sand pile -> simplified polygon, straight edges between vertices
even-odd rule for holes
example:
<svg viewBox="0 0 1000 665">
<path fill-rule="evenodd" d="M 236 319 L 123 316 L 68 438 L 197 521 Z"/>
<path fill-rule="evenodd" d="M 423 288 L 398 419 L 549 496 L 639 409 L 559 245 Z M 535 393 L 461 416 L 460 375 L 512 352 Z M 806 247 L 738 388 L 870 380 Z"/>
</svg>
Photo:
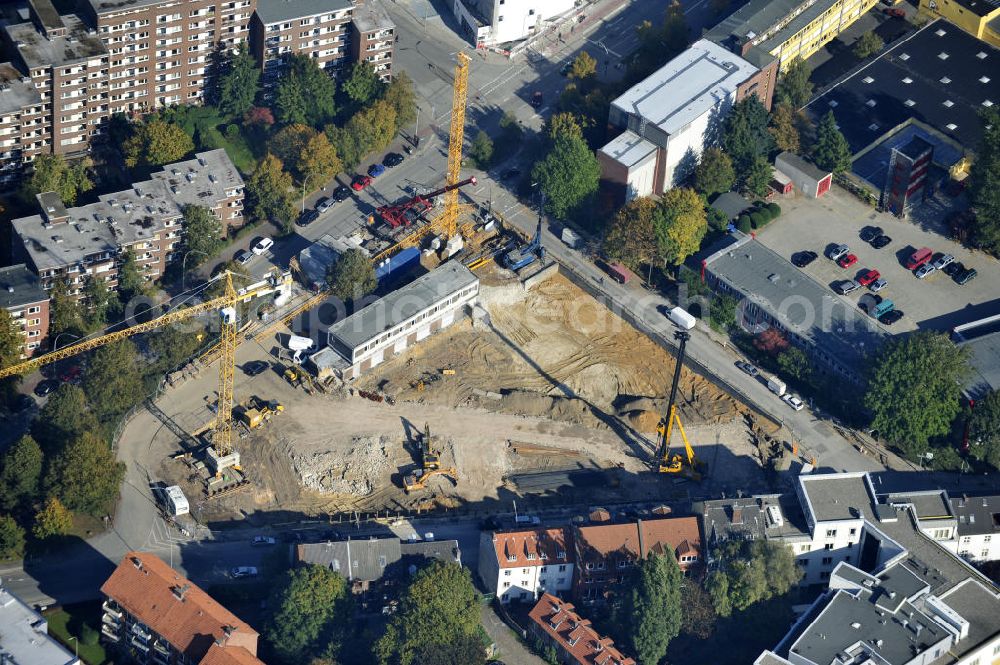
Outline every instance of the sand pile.
<svg viewBox="0 0 1000 665">
<path fill-rule="evenodd" d="M 369 496 L 375 491 L 376 485 L 389 469 L 389 451 L 390 441 L 388 437 L 354 437 L 348 450 L 329 450 L 303 454 L 292 454 L 292 463 L 304 486 L 322 493 L 347 494 L 358 496 Z"/>
</svg>

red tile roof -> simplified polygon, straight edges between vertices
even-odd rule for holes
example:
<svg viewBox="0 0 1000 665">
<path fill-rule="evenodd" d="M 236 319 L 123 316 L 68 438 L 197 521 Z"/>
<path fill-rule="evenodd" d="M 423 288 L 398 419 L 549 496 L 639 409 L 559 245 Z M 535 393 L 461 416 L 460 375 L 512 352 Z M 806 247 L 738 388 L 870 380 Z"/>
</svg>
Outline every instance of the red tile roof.
<svg viewBox="0 0 1000 665">
<path fill-rule="evenodd" d="M 129 552 L 101 588 L 102 593 L 111 598 L 127 612 L 145 624 L 197 663 L 203 658 L 216 641 L 223 642 L 227 648 L 242 647 L 251 655 L 256 655 L 258 633 L 199 588 L 174 571 L 158 557 L 149 553 Z"/>
<path fill-rule="evenodd" d="M 539 529 L 494 533 L 493 540 L 500 569 L 548 565 L 559 562 L 566 562 L 569 556 L 568 529 L 562 528 Z"/>
<path fill-rule="evenodd" d="M 624 555 L 632 559 L 645 558 L 651 552 L 660 555 L 670 552 L 677 556 L 681 554 L 699 554 L 701 547 L 700 534 L 697 517 L 684 517 L 660 518 L 620 524 L 601 524 L 577 527 L 577 540 L 578 550 L 585 559 L 603 558 L 615 554 Z"/>
<path fill-rule="evenodd" d="M 651 551 L 663 555 L 667 549 L 678 555 L 682 553 L 700 553 L 701 547 L 699 524 L 695 516 L 641 520 L 639 524 L 642 531 L 643 558 Z"/>
<path fill-rule="evenodd" d="M 581 618 L 574 610 L 574 606 L 546 593 L 541 598 L 528 615 L 546 635 L 559 646 L 560 650 L 570 655 L 581 665 L 635 665 L 635 661 L 625 656 L 613 646 L 613 639 L 600 637 L 590 626 L 590 622 Z"/>
<path fill-rule="evenodd" d="M 237 646 L 223 646 L 213 643 L 208 652 L 198 665 L 265 665 L 265 663 L 252 654 L 245 648 Z"/>
</svg>

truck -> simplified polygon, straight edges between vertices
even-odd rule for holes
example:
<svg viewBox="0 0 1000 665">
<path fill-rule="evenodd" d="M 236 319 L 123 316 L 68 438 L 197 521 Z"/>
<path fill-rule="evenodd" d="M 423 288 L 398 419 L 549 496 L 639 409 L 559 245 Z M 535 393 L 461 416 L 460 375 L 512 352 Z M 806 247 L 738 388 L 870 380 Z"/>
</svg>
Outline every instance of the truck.
<svg viewBox="0 0 1000 665">
<path fill-rule="evenodd" d="M 786 384 L 777 377 L 771 376 L 767 380 L 767 388 L 776 395 L 780 397 L 784 395 L 786 391 Z"/>
<path fill-rule="evenodd" d="M 627 284 L 631 278 L 631 273 L 621 263 L 605 263 L 602 267 L 614 280 L 621 284 Z"/>
<path fill-rule="evenodd" d="M 915 270 L 928 262 L 932 257 L 933 253 L 930 248 L 925 247 L 915 251 L 906 261 L 905 266 L 908 270 Z"/>
<path fill-rule="evenodd" d="M 674 307 L 667 313 L 667 318 L 676 325 L 684 330 L 690 330 L 694 328 L 696 324 L 696 320 L 694 316 L 689 313 L 681 307 Z"/>
<path fill-rule="evenodd" d="M 296 364 L 300 364 L 302 360 L 316 350 L 316 346 L 311 338 L 295 335 L 291 335 L 289 339 L 288 346 L 289 350 L 294 351 L 292 362 Z"/>
<path fill-rule="evenodd" d="M 175 485 L 164 488 L 164 499 L 165 507 L 170 516 L 176 517 L 190 513 L 189 503 L 183 492 L 179 486 Z"/>
</svg>

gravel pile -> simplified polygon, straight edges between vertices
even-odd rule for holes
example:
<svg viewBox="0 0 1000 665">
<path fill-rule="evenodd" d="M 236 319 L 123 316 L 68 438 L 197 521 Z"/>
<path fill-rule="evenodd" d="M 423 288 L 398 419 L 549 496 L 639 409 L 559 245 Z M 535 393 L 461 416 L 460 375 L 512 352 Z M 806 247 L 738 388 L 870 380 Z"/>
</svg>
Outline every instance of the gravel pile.
<svg viewBox="0 0 1000 665">
<path fill-rule="evenodd" d="M 292 463 L 302 482 L 305 487 L 322 493 L 335 494 L 347 494 L 364 497 L 372 494 L 376 488 L 385 482 L 385 477 L 389 470 L 389 437 L 355 437 L 348 452 L 330 450 L 303 455 L 292 454 Z"/>
</svg>

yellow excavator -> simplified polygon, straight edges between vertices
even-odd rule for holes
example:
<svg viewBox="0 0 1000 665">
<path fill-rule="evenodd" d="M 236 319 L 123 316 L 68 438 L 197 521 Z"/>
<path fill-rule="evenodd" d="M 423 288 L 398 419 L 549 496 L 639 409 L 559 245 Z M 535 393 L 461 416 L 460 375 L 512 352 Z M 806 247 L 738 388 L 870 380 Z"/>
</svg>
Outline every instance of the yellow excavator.
<svg viewBox="0 0 1000 665">
<path fill-rule="evenodd" d="M 700 481 L 705 464 L 697 459 L 687 437 L 680 419 L 676 403 L 677 390 L 687 342 L 690 338 L 690 334 L 685 331 L 675 331 L 675 339 L 679 342 L 679 346 L 667 408 L 664 417 L 657 426 L 658 440 L 658 472 L 669 474 L 676 474 Z M 686 458 L 679 453 L 670 454 L 670 440 L 675 423 L 681 435 L 685 447 Z"/>
<path fill-rule="evenodd" d="M 434 448 L 434 441 L 429 428 L 429 423 L 425 423 L 425 428 L 419 445 L 420 459 L 420 468 L 404 478 L 404 489 L 407 493 L 422 489 L 431 478 L 440 475 L 449 477 L 457 483 L 457 471 L 454 467 L 442 468 L 440 460 L 440 452 Z"/>
<path fill-rule="evenodd" d="M 433 445 L 433 441 L 429 427 L 429 423 L 425 423 L 425 429 L 420 444 L 421 466 L 424 471 L 436 470 L 440 468 L 440 452 L 434 449 Z"/>
</svg>

